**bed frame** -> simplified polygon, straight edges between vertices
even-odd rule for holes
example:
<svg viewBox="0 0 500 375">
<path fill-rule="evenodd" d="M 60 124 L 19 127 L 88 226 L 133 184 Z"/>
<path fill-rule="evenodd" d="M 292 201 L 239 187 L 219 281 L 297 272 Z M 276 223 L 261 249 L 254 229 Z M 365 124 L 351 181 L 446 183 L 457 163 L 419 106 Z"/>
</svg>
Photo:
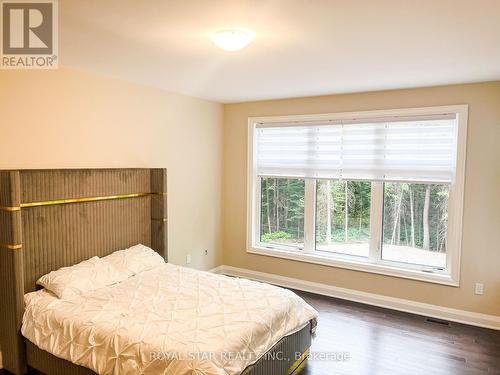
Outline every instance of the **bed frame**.
<svg viewBox="0 0 500 375">
<path fill-rule="evenodd" d="M 46 374 L 94 374 L 91 370 L 58 358 L 40 349 L 23 337 L 20 332 L 24 310 L 23 294 L 39 289 L 35 283 L 38 278 L 50 271 L 75 264 L 96 255 L 103 256 L 139 243 L 150 246 L 167 260 L 167 169 L 74 169 L 70 170 L 24 170 L 0 171 L 0 302 L 0 344 L 4 368 L 15 374 L 25 374 L 30 367 Z M 305 364 L 315 322 L 311 323 L 298 332 L 284 338 L 269 351 L 269 354 L 244 370 L 244 375 L 277 374 L 297 374 Z M 277 360 L 273 352 L 282 352 L 282 360 Z M 304 353 L 297 360 L 295 353 Z"/>
</svg>

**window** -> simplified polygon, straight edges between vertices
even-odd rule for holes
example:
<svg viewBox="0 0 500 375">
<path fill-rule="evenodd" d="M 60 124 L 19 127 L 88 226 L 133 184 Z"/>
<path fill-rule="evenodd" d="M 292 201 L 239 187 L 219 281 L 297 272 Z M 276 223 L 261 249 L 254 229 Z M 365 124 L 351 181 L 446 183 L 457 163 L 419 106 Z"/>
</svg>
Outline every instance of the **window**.
<svg viewBox="0 0 500 375">
<path fill-rule="evenodd" d="M 442 184 L 438 185 L 424 184 L 386 183 L 384 187 L 383 232 L 382 259 L 386 260 L 426 266 L 442 269 L 446 268 L 446 247 L 449 186 Z"/>
<path fill-rule="evenodd" d="M 369 257 L 370 219 L 371 184 L 367 182 L 346 181 L 342 182 L 334 180 L 317 180 L 316 185 L 316 250 L 328 253 L 344 254 L 363 257 Z"/>
<path fill-rule="evenodd" d="M 290 116 L 255 118 L 249 118 L 248 252 L 452 285 L 458 285 L 459 278 L 467 105 L 426 108 L 303 116 Z"/>
<path fill-rule="evenodd" d="M 304 244 L 304 189 L 305 185 L 303 179 L 293 179 L 261 178 L 261 206 L 260 229 L 260 242 L 268 244 L 287 246 L 291 249 L 296 248 L 303 248 Z"/>
</svg>

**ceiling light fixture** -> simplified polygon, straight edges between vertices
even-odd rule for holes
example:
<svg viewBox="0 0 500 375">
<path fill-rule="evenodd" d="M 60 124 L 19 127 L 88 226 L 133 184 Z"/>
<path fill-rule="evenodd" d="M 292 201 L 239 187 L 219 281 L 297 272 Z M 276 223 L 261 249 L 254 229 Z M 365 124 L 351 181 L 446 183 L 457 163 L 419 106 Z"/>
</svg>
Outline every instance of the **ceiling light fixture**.
<svg viewBox="0 0 500 375">
<path fill-rule="evenodd" d="M 252 41 L 254 37 L 254 33 L 248 30 L 239 28 L 237 29 L 224 29 L 213 32 L 209 34 L 210 38 L 214 44 L 224 50 L 229 51 L 235 51 L 240 50 L 248 45 Z"/>
</svg>

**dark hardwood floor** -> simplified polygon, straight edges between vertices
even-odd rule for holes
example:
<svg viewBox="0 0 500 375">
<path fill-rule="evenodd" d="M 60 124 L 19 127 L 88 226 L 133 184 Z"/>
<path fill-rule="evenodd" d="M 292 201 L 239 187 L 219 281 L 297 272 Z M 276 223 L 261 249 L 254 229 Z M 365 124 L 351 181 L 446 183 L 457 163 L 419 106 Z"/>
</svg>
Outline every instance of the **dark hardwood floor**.
<svg viewBox="0 0 500 375">
<path fill-rule="evenodd" d="M 500 331 L 489 330 L 455 323 L 448 325 L 428 322 L 425 317 L 302 292 L 296 292 L 319 311 L 317 334 L 313 341 L 310 360 L 301 375 L 388 375 L 392 374 L 421 375 L 500 374 Z M 0 375 L 7 374 L 0 370 Z"/>
<path fill-rule="evenodd" d="M 301 375 L 368 374 L 372 375 L 399 374 L 451 375 L 468 374 L 500 374 L 500 331 L 479 328 L 451 322 L 449 326 L 438 323 L 428 322 L 425 317 L 302 292 L 296 292 L 319 311 L 317 334 L 312 343 L 310 360 Z M 348 354 L 348 360 L 344 361 L 327 360 L 343 356 L 334 357 L 337 352 Z"/>
</svg>

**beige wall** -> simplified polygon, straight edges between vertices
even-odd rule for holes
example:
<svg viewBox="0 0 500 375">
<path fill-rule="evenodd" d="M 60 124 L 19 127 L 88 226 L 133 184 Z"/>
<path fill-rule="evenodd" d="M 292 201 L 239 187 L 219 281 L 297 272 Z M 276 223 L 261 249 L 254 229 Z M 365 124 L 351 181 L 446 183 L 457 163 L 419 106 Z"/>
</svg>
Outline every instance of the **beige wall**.
<svg viewBox="0 0 500 375">
<path fill-rule="evenodd" d="M 233 104 L 225 105 L 223 204 L 224 264 L 368 292 L 465 310 L 500 315 L 500 82 L 488 83 L 329 96 Z M 459 288 L 305 263 L 246 253 L 247 117 L 252 116 L 302 114 L 387 109 L 458 104 L 469 103 L 469 114 L 467 152 L 461 281 Z M 486 294 L 477 297 L 473 291 L 475 282 L 484 282 Z"/>
<path fill-rule="evenodd" d="M 209 269 L 221 264 L 221 239 L 220 226 L 223 110 L 222 105 L 107 78 L 66 69 L 52 71 L 0 71 L 0 169 L 37 168 L 163 167 L 168 169 L 169 217 L 169 253 L 171 262 L 184 265 L 187 252 L 192 254 L 192 267 Z M 203 254 L 205 249 L 209 251 L 208 257 Z"/>
</svg>

